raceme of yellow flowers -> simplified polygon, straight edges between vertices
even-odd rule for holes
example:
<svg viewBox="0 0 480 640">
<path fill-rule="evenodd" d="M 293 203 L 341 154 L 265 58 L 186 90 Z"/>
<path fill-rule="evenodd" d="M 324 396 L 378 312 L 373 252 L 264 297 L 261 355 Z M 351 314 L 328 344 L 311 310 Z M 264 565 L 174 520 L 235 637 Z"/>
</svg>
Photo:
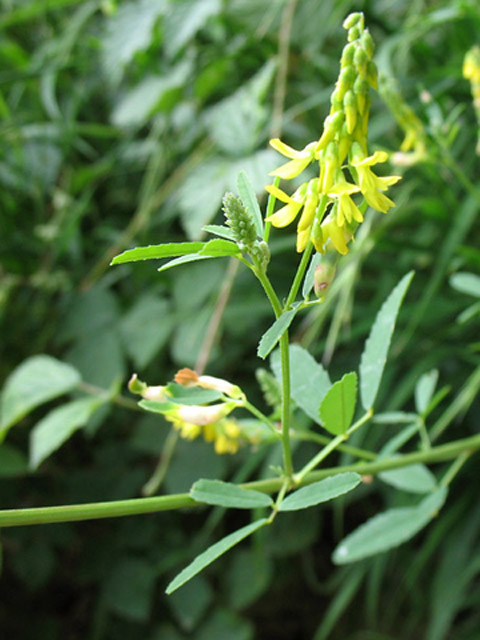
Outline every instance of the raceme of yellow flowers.
<svg viewBox="0 0 480 640">
<path fill-rule="evenodd" d="M 297 251 L 302 252 L 311 239 L 316 250 L 322 253 L 335 250 L 344 255 L 359 223 L 363 221 L 362 212 L 352 196 L 360 193 L 371 208 L 385 213 L 395 204 L 384 192 L 399 180 L 398 176 L 379 177 L 373 171 L 374 166 L 387 160 L 389 155 L 381 150 L 369 155 L 367 145 L 367 134 L 370 105 L 369 88 L 377 89 L 377 71 L 372 59 L 374 45 L 371 36 L 365 27 L 363 13 L 353 13 L 347 17 L 343 25 L 348 31 L 348 43 L 342 52 L 340 73 L 332 95 L 330 112 L 324 123 L 324 129 L 319 141 L 310 143 L 303 150 L 295 150 L 277 138 L 270 141 L 272 147 L 290 160 L 270 174 L 286 180 L 296 178 L 313 162 L 318 162 L 319 168 L 318 176 L 303 183 L 290 195 L 273 185 L 266 186 L 267 190 L 285 205 L 266 219 L 275 227 L 286 227 L 299 216 L 297 227 Z"/>
</svg>

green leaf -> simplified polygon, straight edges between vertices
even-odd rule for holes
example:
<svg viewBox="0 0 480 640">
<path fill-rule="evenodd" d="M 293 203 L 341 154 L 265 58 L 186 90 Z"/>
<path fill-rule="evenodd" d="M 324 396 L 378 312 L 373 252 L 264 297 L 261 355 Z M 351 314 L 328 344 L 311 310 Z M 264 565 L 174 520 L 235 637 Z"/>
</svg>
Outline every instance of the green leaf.
<svg viewBox="0 0 480 640">
<path fill-rule="evenodd" d="M 379 473 L 378 478 L 389 485 L 393 486 L 398 489 L 413 493 L 423 494 L 432 492 L 437 486 L 435 477 L 429 469 L 424 464 L 416 464 L 405 467 L 386 471 Z"/>
<path fill-rule="evenodd" d="M 343 376 L 341 380 L 334 383 L 325 396 L 320 405 L 320 416 L 323 425 L 326 430 L 335 435 L 339 435 L 345 433 L 350 426 L 354 415 L 357 393 L 357 376 L 354 371 Z"/>
<path fill-rule="evenodd" d="M 352 491 L 361 481 L 361 477 L 358 473 L 348 472 L 332 476 L 299 489 L 286 497 L 279 507 L 279 511 L 294 511 L 304 509 L 333 499 Z"/>
<path fill-rule="evenodd" d="M 106 582 L 103 597 L 108 608 L 123 618 L 137 622 L 143 623 L 148 620 L 154 601 L 157 570 L 150 560 L 133 556 L 123 558 L 115 564 Z"/>
<path fill-rule="evenodd" d="M 321 424 L 319 414 L 319 407 L 328 390 L 331 386 L 330 379 L 326 371 L 305 349 L 298 345 L 291 345 L 289 349 L 290 357 L 291 394 L 293 399 L 302 410 L 317 424 Z M 271 367 L 277 379 L 281 384 L 281 368 L 280 355 L 277 350 L 272 356 L 271 361 Z"/>
<path fill-rule="evenodd" d="M 138 369 L 142 369 L 148 365 L 168 339 L 174 326 L 174 319 L 171 313 L 171 306 L 168 301 L 148 293 L 138 299 L 122 320 L 120 326 L 124 347 Z"/>
<path fill-rule="evenodd" d="M 391 509 L 373 517 L 349 535 L 338 545 L 333 554 L 333 561 L 337 564 L 347 564 L 382 552 L 395 547 L 409 540 L 428 524 L 437 514 L 443 505 L 447 495 L 447 489 L 443 487 L 432 494 L 423 499 L 417 506 Z"/>
<path fill-rule="evenodd" d="M 219 236 L 228 240 L 234 241 L 235 240 L 233 231 L 229 228 L 225 226 L 221 225 L 205 225 L 202 229 L 207 232 L 215 235 Z"/>
<path fill-rule="evenodd" d="M 4 437 L 9 429 L 36 407 L 48 401 L 58 397 L 72 390 L 81 382 L 81 378 L 77 370 L 71 366 L 46 355 L 37 355 L 26 360 L 14 370 L 7 380 L 2 395 L 0 430 L 0 441 Z"/>
<path fill-rule="evenodd" d="M 170 594 L 187 582 L 234 546 L 269 522 L 268 518 L 262 518 L 230 534 L 211 546 L 197 557 L 170 582 L 166 589 L 166 593 Z"/>
<path fill-rule="evenodd" d="M 188 583 L 180 590 L 176 592 L 169 598 L 168 603 L 174 616 L 183 630 L 190 632 L 197 628 L 201 620 L 204 616 L 213 600 L 213 590 L 208 581 L 204 577 L 200 575 L 195 580 Z M 158 638 L 161 636 L 154 636 Z"/>
<path fill-rule="evenodd" d="M 472 273 L 464 272 L 460 272 L 451 276 L 450 281 L 449 280 L 451 286 L 458 291 L 477 297 L 480 297 L 480 276 L 476 275 Z"/>
<path fill-rule="evenodd" d="M 185 387 L 179 384 L 173 383 L 169 383 L 166 388 L 166 390 L 171 396 L 171 401 L 183 405 L 195 405 L 204 404 L 218 400 L 222 397 L 222 393 L 213 389 L 205 389 L 198 387 Z"/>
<path fill-rule="evenodd" d="M 360 388 L 362 404 L 366 411 L 373 407 L 381 381 L 396 320 L 400 306 L 415 272 L 408 272 L 393 290 L 383 304 L 372 327 L 363 352 L 360 365 Z"/>
<path fill-rule="evenodd" d="M 285 312 L 279 317 L 263 335 L 259 343 L 257 350 L 257 355 L 262 358 L 265 359 L 267 355 L 271 352 L 287 329 L 288 329 L 300 307 L 298 304 L 295 308 Z"/>
<path fill-rule="evenodd" d="M 191 43 L 196 34 L 205 24 L 210 17 L 218 14 L 221 8 L 220 0 L 204 0 L 201 3 L 196 0 L 177 0 L 169 5 L 169 9 L 166 16 L 163 30 L 164 44 L 166 54 L 170 57 L 174 57 L 187 43 Z"/>
<path fill-rule="evenodd" d="M 30 468 L 35 469 L 48 457 L 68 440 L 76 430 L 85 425 L 91 416 L 104 401 L 103 399 L 89 397 L 70 402 L 52 410 L 32 429 L 30 436 Z"/>
<path fill-rule="evenodd" d="M 426 412 L 432 398 L 438 379 L 438 370 L 435 369 L 422 375 L 415 387 L 415 404 L 417 412 L 422 415 Z"/>
<path fill-rule="evenodd" d="M 243 509 L 251 509 L 261 507 L 267 507 L 273 505 L 273 500 L 269 495 L 253 490 L 246 490 L 234 484 L 215 480 L 201 479 L 194 484 L 190 492 L 191 496 L 195 501 L 225 507 Z"/>
<path fill-rule="evenodd" d="M 111 265 L 123 264 L 125 263 L 144 260 L 168 258 L 171 257 L 182 256 L 199 252 L 206 244 L 205 242 L 185 242 L 181 243 L 170 243 L 158 245 L 151 245 L 144 247 L 138 247 L 124 252 L 113 258 Z"/>
<path fill-rule="evenodd" d="M 179 265 L 191 262 L 213 258 L 226 257 L 241 257 L 241 252 L 236 244 L 233 242 L 221 239 L 215 239 L 203 244 L 203 248 L 197 253 L 182 256 L 168 262 L 158 269 L 158 271 L 163 271 Z"/>
<path fill-rule="evenodd" d="M 237 182 L 238 191 L 241 199 L 254 221 L 258 236 L 262 239 L 264 233 L 263 220 L 259 204 L 253 187 L 245 171 L 241 171 L 238 175 Z"/>
</svg>

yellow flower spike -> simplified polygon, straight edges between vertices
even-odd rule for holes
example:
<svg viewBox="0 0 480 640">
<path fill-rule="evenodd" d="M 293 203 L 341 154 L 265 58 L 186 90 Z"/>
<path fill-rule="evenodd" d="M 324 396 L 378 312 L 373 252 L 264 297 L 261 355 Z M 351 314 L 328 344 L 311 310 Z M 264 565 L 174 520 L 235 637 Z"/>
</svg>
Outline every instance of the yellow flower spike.
<svg viewBox="0 0 480 640">
<path fill-rule="evenodd" d="M 312 225 L 319 199 L 318 186 L 318 179 L 312 179 L 308 184 L 304 208 L 297 227 L 298 232 L 304 231 L 305 229 L 309 229 Z"/>
<path fill-rule="evenodd" d="M 363 221 L 363 217 L 359 209 L 350 196 L 354 193 L 358 193 L 360 191 L 360 187 L 354 184 L 348 183 L 345 179 L 342 172 L 339 172 L 336 183 L 329 192 L 327 195 L 337 201 L 336 212 L 336 221 L 338 226 L 342 226 L 345 224 L 345 220 L 350 223 L 354 220 L 361 222 Z"/>
</svg>

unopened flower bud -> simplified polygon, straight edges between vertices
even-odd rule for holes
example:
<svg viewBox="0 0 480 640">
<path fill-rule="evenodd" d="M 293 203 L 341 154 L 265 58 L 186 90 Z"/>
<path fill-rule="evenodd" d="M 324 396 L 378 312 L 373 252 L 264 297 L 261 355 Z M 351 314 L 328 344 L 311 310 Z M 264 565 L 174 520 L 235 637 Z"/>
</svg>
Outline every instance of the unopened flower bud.
<svg viewBox="0 0 480 640">
<path fill-rule="evenodd" d="M 359 39 L 361 35 L 361 30 L 358 25 L 353 26 L 348 32 L 348 37 L 347 35 L 348 42 L 352 42 Z"/>
<path fill-rule="evenodd" d="M 376 66 L 374 62 L 370 60 L 367 66 L 367 78 L 368 82 L 373 89 L 377 91 L 378 85 L 378 71 Z"/>
<path fill-rule="evenodd" d="M 258 239 L 250 250 L 250 254 L 255 261 L 257 262 L 261 269 L 265 272 L 269 263 L 271 255 L 268 245 L 265 241 L 258 241 Z"/>
<path fill-rule="evenodd" d="M 316 267 L 314 277 L 314 291 L 317 298 L 324 298 L 326 295 L 334 279 L 336 271 L 336 265 L 331 258 L 336 258 L 337 253 L 330 252 L 323 255 L 321 263 Z"/>
<path fill-rule="evenodd" d="M 354 26 L 359 25 L 363 30 L 364 18 L 362 12 L 355 12 L 348 15 L 345 19 L 342 25 L 344 29 L 348 30 L 353 28 Z"/>
<path fill-rule="evenodd" d="M 244 205 L 240 198 L 231 193 L 226 193 L 223 199 L 223 209 L 228 225 L 232 230 L 236 241 L 241 247 L 250 248 L 254 243 L 256 239 L 256 229 L 254 220 Z"/>
<path fill-rule="evenodd" d="M 338 99 L 342 100 L 346 92 L 347 91 L 352 88 L 356 78 L 356 73 L 354 67 L 349 66 L 343 68 L 340 73 L 337 83 Z"/>
<path fill-rule="evenodd" d="M 367 72 L 367 67 L 369 60 L 367 55 L 361 47 L 357 47 L 354 54 L 354 64 L 357 70 L 360 75 L 365 76 Z"/>
<path fill-rule="evenodd" d="M 357 118 L 357 102 L 356 97 L 353 91 L 349 89 L 346 93 L 344 97 L 344 108 L 346 120 L 347 130 L 348 134 L 352 134 L 356 126 Z"/>
<path fill-rule="evenodd" d="M 349 43 L 344 47 L 341 58 L 341 64 L 340 62 L 342 68 L 352 66 L 353 64 L 354 53 L 356 48 L 354 43 Z"/>
<path fill-rule="evenodd" d="M 361 38 L 361 46 L 365 52 L 369 59 L 371 59 L 373 55 L 375 46 L 372 38 L 368 30 L 363 31 Z"/>
</svg>

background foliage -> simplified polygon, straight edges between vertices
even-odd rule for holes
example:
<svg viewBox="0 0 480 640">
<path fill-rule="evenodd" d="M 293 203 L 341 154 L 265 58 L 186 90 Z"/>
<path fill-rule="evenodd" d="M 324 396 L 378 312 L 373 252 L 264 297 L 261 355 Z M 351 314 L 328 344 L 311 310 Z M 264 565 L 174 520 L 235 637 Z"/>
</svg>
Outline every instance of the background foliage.
<svg viewBox="0 0 480 640">
<path fill-rule="evenodd" d="M 256 339 L 271 323 L 270 310 L 249 273 L 238 273 L 211 352 L 206 337 L 217 304 L 219 287 L 233 277 L 226 261 L 211 261 L 159 274 L 150 263 L 107 268 L 112 256 L 131 245 L 200 238 L 202 225 L 220 220 L 220 200 L 226 189 L 234 189 L 238 170 L 245 170 L 260 194 L 279 157 L 266 146 L 269 137 L 279 134 L 296 148 L 319 136 L 344 41 L 341 21 L 351 10 L 363 10 L 376 43 L 379 71 L 396 77 L 398 89 L 422 122 L 428 153 L 421 163 L 395 169 L 405 173 L 393 196 L 398 206 L 387 215 L 369 218 L 370 231 L 343 262 L 328 302 L 294 326 L 295 338 L 327 364 L 333 381 L 357 366 L 364 340 L 383 298 L 409 269 L 417 271 L 400 317 L 381 395 L 382 411 L 423 411 L 413 392 L 421 375 L 437 368 L 440 387 L 449 391 L 428 419 L 431 432 L 456 438 L 479 433 L 478 305 L 463 272 L 479 272 L 477 125 L 468 82 L 461 76 L 464 53 L 478 41 L 480 10 L 475 0 L 357 2 L 326 0 L 217 0 L 59 1 L 55 3 L 2 1 L 0 44 L 0 178 L 1 188 L 0 376 L 3 381 L 26 357 L 46 353 L 74 366 L 83 376 L 83 393 L 72 393 L 76 418 L 63 448 L 45 453 L 35 448 L 34 428 L 57 403 L 38 408 L 12 429 L 0 450 L 0 492 L 2 508 L 138 497 L 154 470 L 168 431 L 161 418 L 134 412 L 124 386 L 133 370 L 153 384 L 167 382 L 179 367 L 193 366 L 209 355 L 208 372 L 235 381 L 261 404 L 254 380 Z M 225 517 L 221 510 L 170 513 L 88 523 L 7 529 L 2 532 L 4 563 L 0 627 L 6 637 L 28 640 L 144 638 L 148 640 L 286 638 L 389 640 L 404 638 L 477 640 L 480 626 L 478 459 L 471 459 L 453 485 L 448 504 L 428 530 L 399 550 L 337 569 L 329 558 L 338 540 L 382 507 L 410 504 L 412 498 L 377 479 L 343 503 L 284 516 L 167 599 L 162 592 L 174 573 L 209 543 L 244 523 L 239 515 Z M 243 451 L 234 456 L 215 456 L 209 444 L 178 442 L 161 492 L 185 491 L 201 476 L 243 481 L 254 474 L 267 475 L 277 453 Z M 389 106 L 375 96 L 369 137 L 375 146 L 397 152 L 404 137 Z M 296 264 L 293 236 L 286 231 L 275 234 L 270 272 L 278 288 Z M 402 425 L 373 425 L 357 444 L 377 451 Z M 307 459 L 309 443 L 296 448 L 297 460 Z"/>
</svg>

